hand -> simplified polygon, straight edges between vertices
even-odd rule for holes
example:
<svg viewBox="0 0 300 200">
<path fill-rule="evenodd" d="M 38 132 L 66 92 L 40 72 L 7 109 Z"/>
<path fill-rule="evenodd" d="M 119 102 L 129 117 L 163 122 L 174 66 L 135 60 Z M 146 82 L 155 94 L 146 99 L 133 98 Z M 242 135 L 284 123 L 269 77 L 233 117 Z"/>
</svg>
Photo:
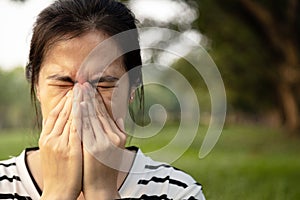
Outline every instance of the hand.
<svg viewBox="0 0 300 200">
<path fill-rule="evenodd" d="M 101 95 L 95 96 L 96 91 L 89 83 L 85 83 L 79 87 L 81 87 L 83 92 L 83 101 L 81 104 L 81 110 L 83 118 L 82 130 L 83 152 L 83 192 L 86 199 L 99 199 L 100 196 L 104 199 L 112 199 L 118 197 L 117 186 L 118 168 L 122 161 L 122 150 L 119 149 L 125 149 L 126 135 L 121 121 L 120 119 L 118 124 L 111 118 L 107 111 Z"/>
<path fill-rule="evenodd" d="M 71 200 L 72 199 L 76 200 L 81 191 L 82 185 L 82 150 L 81 141 L 77 134 L 75 120 L 71 119 L 72 102 L 73 96 L 72 91 L 70 91 L 49 114 L 46 120 L 44 120 L 43 127 L 39 142 L 41 162 L 43 177 L 43 190 L 42 199 L 49 199 L 53 200 L 58 199 L 62 200 L 65 199 Z"/>
</svg>

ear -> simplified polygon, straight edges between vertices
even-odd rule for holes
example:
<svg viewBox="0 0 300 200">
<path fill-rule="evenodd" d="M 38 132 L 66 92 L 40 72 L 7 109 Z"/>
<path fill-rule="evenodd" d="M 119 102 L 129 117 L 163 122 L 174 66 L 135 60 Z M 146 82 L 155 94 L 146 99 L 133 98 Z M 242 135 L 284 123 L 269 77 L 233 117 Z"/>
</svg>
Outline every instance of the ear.
<svg viewBox="0 0 300 200">
<path fill-rule="evenodd" d="M 129 103 L 133 103 L 135 96 L 135 89 L 133 88 L 132 87 L 129 98 Z"/>
<path fill-rule="evenodd" d="M 38 85 L 36 83 L 35 89 L 36 87 L 36 96 L 39 102 L 40 102 L 40 89 Z"/>
</svg>

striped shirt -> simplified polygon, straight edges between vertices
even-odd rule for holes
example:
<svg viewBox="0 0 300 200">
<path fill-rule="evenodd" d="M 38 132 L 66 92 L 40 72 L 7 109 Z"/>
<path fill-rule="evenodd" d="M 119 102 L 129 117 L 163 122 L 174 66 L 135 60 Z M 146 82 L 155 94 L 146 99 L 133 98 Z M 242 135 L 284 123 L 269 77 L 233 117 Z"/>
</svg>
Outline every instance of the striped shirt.
<svg viewBox="0 0 300 200">
<path fill-rule="evenodd" d="M 122 200 L 133 200 L 137 199 L 150 200 L 206 200 L 202 192 L 202 187 L 192 177 L 185 173 L 164 163 L 154 161 L 150 158 L 144 155 L 141 150 L 137 149 L 137 154 L 131 169 L 128 175 L 119 189 L 119 193 Z M 0 199 L 36 200 L 40 199 L 42 193 L 30 172 L 27 165 L 25 156 L 27 152 L 35 149 L 26 149 L 18 156 L 0 162 Z"/>
</svg>

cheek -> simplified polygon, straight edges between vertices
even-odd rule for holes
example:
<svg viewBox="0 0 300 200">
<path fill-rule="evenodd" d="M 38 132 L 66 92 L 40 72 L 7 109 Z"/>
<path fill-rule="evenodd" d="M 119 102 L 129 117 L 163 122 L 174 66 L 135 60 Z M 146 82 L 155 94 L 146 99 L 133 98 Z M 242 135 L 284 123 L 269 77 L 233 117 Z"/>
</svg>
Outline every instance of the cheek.
<svg viewBox="0 0 300 200">
<path fill-rule="evenodd" d="M 112 96 L 111 103 L 112 107 L 111 109 L 113 114 L 115 118 L 122 118 L 124 119 L 127 113 L 129 101 L 128 96 L 128 88 L 125 88 L 127 89 L 116 91 Z"/>
<path fill-rule="evenodd" d="M 49 87 L 45 87 L 40 93 L 40 103 L 41 107 L 42 115 L 44 119 L 48 117 L 49 113 L 54 109 L 61 100 L 67 93 L 70 89 L 62 90 L 60 91 L 52 89 Z"/>
</svg>

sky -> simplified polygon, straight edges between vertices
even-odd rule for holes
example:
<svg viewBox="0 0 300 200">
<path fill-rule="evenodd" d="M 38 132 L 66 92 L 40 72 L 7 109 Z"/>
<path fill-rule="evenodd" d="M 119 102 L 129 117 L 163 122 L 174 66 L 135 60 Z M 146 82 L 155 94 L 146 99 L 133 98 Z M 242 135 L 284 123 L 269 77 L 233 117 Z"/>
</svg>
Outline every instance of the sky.
<svg viewBox="0 0 300 200">
<path fill-rule="evenodd" d="M 8 69 L 18 66 L 25 66 L 27 60 L 29 49 L 31 35 L 31 31 L 35 18 L 40 11 L 48 5 L 50 4 L 51 0 L 29 0 L 25 3 L 16 3 L 9 0 L 0 0 L 0 24 L 1 28 L 0 35 L 0 64 L 1 68 Z"/>
<path fill-rule="evenodd" d="M 49 5 L 54 0 L 27 0 L 26 3 L 18 3 L 7 0 L 0 0 L 0 24 L 1 28 L 0 35 L 0 67 L 3 69 L 11 69 L 18 66 L 25 66 L 26 64 L 29 50 L 31 35 L 31 30 L 37 15 L 41 10 Z M 190 23 L 189 20 L 194 20 L 197 14 L 188 9 L 187 5 L 183 3 L 179 3 L 171 0 L 132 0 L 129 5 L 136 16 L 141 22 L 146 18 L 152 18 L 152 19 L 162 23 L 167 23 L 171 21 L 178 21 L 178 23 Z M 199 35 L 191 33 L 190 36 L 194 36 L 194 39 L 199 40 Z"/>
</svg>

